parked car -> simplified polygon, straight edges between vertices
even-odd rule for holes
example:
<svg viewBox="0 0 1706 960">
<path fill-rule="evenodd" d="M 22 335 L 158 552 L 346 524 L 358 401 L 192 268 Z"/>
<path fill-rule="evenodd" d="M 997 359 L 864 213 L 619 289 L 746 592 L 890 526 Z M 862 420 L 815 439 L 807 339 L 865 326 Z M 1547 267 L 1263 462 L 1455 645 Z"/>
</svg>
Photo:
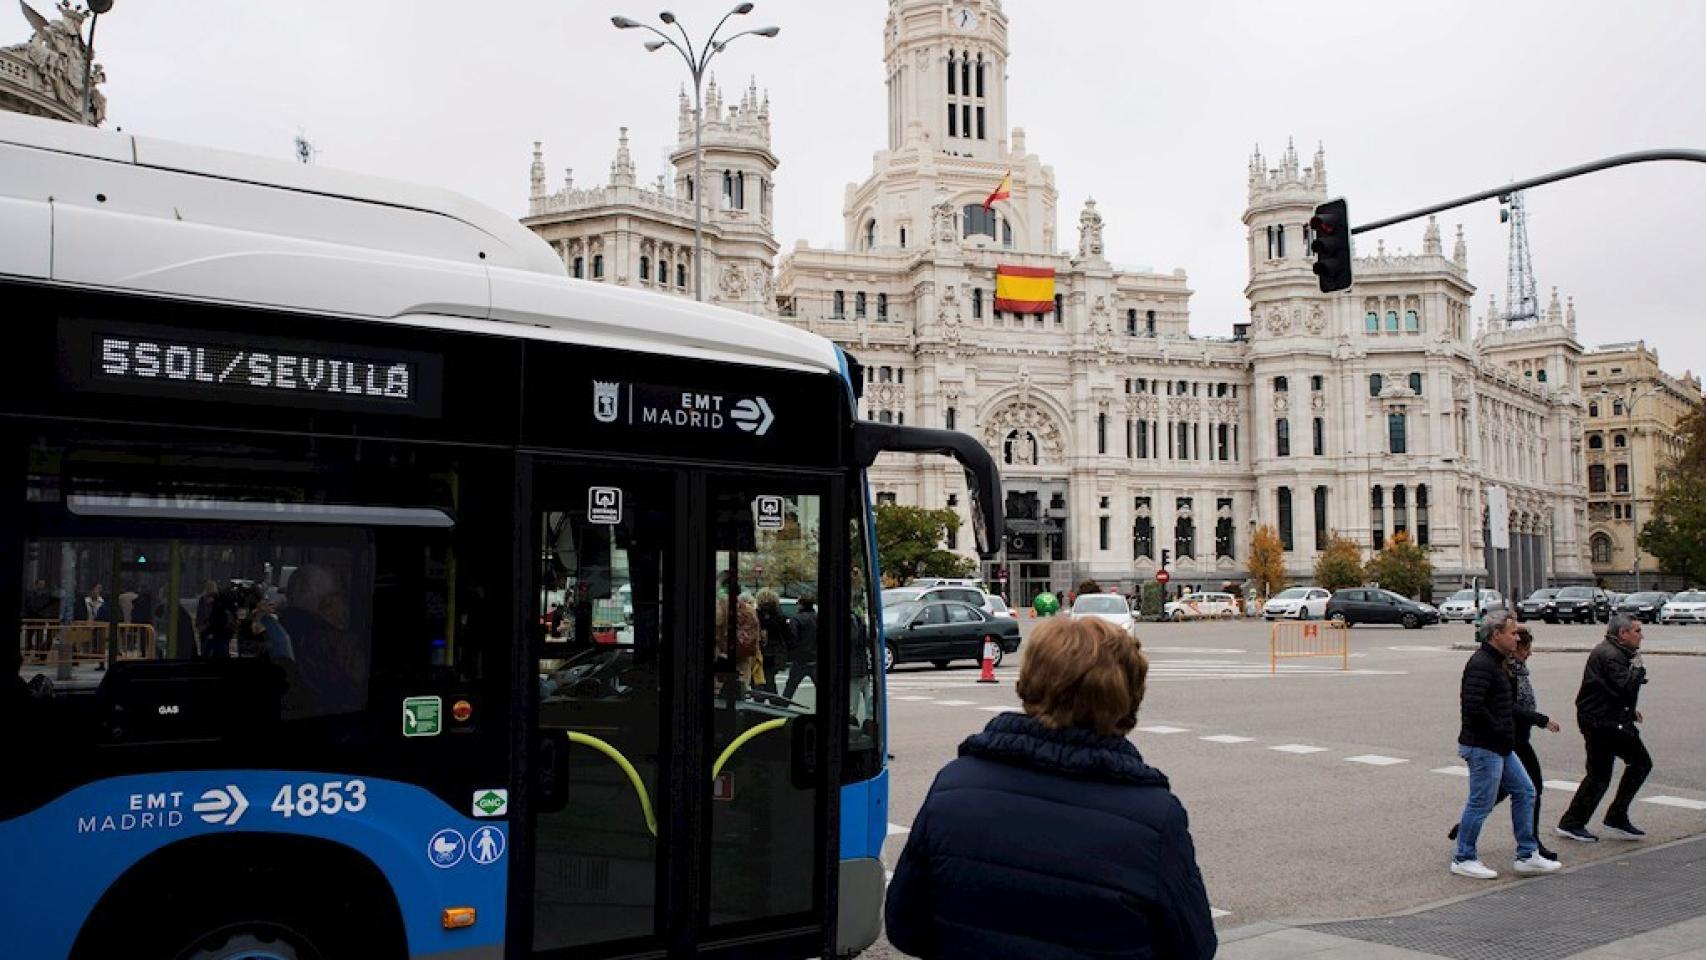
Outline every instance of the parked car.
<svg viewBox="0 0 1706 960">
<path fill-rule="evenodd" d="M 1452 594 L 1439 608 L 1439 616 L 1442 621 L 1460 620 L 1467 623 L 1474 622 L 1481 610 L 1490 607 L 1501 607 L 1505 606 L 1503 596 L 1497 591 L 1486 589 L 1479 590 L 1479 601 L 1475 589 L 1463 589 Z"/>
<path fill-rule="evenodd" d="M 1125 596 L 1112 593 L 1082 594 L 1076 598 L 1070 612 L 1071 618 L 1075 620 L 1089 618 L 1099 619 L 1108 622 L 1135 637 L 1137 620 Z"/>
<path fill-rule="evenodd" d="M 1415 601 L 1388 590 L 1373 588 L 1352 588 L 1335 592 L 1326 605 L 1326 615 L 1329 619 L 1341 621 L 1348 625 L 1365 624 L 1400 624 L 1409 630 L 1439 622 L 1440 612 L 1430 605 Z"/>
<path fill-rule="evenodd" d="M 1007 605 L 1004 599 L 998 595 L 990 594 L 987 596 L 991 609 L 992 615 L 999 618 L 1016 619 L 1016 615 Z"/>
<path fill-rule="evenodd" d="M 923 587 L 911 586 L 883 590 L 882 599 L 885 606 L 894 603 L 912 601 L 923 602 L 952 601 L 966 603 L 978 608 L 987 615 L 993 615 L 994 610 L 989 597 L 980 587 L 956 585 Z"/>
<path fill-rule="evenodd" d="M 1549 623 L 1557 622 L 1557 614 L 1554 599 L 1560 589 L 1547 587 L 1537 589 L 1517 604 L 1516 613 L 1519 622 L 1524 622 L 1530 619 L 1542 619 Z"/>
<path fill-rule="evenodd" d="M 1610 610 L 1609 598 L 1602 589 L 1583 586 L 1568 586 L 1559 590 L 1553 600 L 1556 610 L 1556 617 L 1559 621 L 1586 623 L 1609 620 Z"/>
<path fill-rule="evenodd" d="M 1677 623 L 1699 623 L 1706 622 L 1706 591 L 1698 590 L 1681 591 L 1673 596 L 1662 607 L 1657 621 L 1664 624 Z"/>
<path fill-rule="evenodd" d="M 1016 619 L 986 616 L 979 608 L 958 601 L 912 602 L 885 604 L 883 613 L 885 642 L 884 665 L 885 672 L 902 662 L 926 661 L 942 669 L 955 660 L 981 661 L 985 638 L 996 640 L 995 664 L 999 665 L 1006 655 L 1017 651 L 1020 644 L 1020 627 Z"/>
<path fill-rule="evenodd" d="M 1229 619 L 1237 615 L 1237 603 L 1230 593 L 1204 591 L 1190 594 L 1177 600 L 1166 603 L 1163 608 L 1163 614 L 1169 619 L 1176 621 L 1201 618 L 1224 618 Z"/>
<path fill-rule="evenodd" d="M 1326 605 L 1332 594 L 1327 589 L 1316 587 L 1293 587 L 1282 591 L 1267 601 L 1262 610 L 1264 619 L 1291 618 L 1305 620 L 1325 619 Z"/>
<path fill-rule="evenodd" d="M 1627 595 L 1615 608 L 1617 612 L 1626 614 L 1646 623 L 1656 623 L 1663 607 L 1670 599 L 1670 595 L 1664 592 L 1644 591 Z"/>
<path fill-rule="evenodd" d="M 982 583 L 976 579 L 968 578 L 915 578 L 904 586 L 910 587 L 925 588 L 944 586 L 952 586 L 982 588 Z"/>
</svg>

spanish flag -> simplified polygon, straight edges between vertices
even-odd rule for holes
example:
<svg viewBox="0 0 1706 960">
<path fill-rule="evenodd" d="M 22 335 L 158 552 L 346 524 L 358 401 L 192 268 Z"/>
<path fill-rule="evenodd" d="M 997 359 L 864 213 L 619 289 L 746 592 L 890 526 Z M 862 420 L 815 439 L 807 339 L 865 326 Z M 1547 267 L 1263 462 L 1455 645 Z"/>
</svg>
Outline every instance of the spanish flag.
<svg viewBox="0 0 1706 960">
<path fill-rule="evenodd" d="M 1054 310 L 1055 282 L 1054 268 L 1039 267 L 998 266 L 996 272 L 996 288 L 994 306 L 996 310 L 1025 314 L 1041 314 Z"/>
<path fill-rule="evenodd" d="M 1009 170 L 981 206 L 987 211 L 995 201 L 1009 199 L 1011 191 L 1011 174 Z"/>
</svg>

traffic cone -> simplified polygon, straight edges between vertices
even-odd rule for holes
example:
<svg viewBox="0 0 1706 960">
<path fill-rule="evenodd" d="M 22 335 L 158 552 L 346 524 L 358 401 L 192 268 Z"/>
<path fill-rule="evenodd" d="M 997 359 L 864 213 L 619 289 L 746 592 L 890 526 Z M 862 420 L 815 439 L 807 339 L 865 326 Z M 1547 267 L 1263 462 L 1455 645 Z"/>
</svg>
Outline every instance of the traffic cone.
<svg viewBox="0 0 1706 960">
<path fill-rule="evenodd" d="M 976 683 L 993 683 L 997 682 L 994 672 L 994 641 L 986 638 L 984 642 L 981 661 L 981 673 Z"/>
</svg>

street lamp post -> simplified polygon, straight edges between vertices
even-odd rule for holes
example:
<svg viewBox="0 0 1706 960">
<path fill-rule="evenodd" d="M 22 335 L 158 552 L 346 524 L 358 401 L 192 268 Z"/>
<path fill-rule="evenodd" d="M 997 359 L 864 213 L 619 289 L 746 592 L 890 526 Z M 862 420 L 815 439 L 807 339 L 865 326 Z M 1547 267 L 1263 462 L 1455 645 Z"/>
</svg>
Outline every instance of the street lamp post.
<svg viewBox="0 0 1706 960">
<path fill-rule="evenodd" d="M 96 29 L 100 15 L 111 10 L 114 0 L 87 0 L 87 7 L 91 13 L 89 37 L 85 46 L 85 69 L 83 89 L 82 118 L 87 125 L 95 125 L 92 113 L 92 75 L 93 53 Z"/>
<path fill-rule="evenodd" d="M 1662 385 L 1657 385 L 1638 395 L 1636 389 L 1630 389 L 1626 399 L 1603 387 L 1600 392 L 1603 397 L 1626 400 L 1625 409 L 1627 440 L 1626 448 L 1629 471 L 1629 492 L 1631 496 L 1629 507 L 1629 518 L 1633 532 L 1633 553 L 1632 570 L 1634 581 L 1634 592 L 1640 592 L 1640 555 L 1641 549 L 1639 544 L 1640 528 L 1636 520 L 1638 500 L 1638 478 L 1635 465 L 1635 435 L 1633 417 L 1635 406 L 1642 400 L 1654 395 L 1662 389 Z M 1613 488 L 1615 491 L 1615 478 L 1613 478 Z"/>
<path fill-rule="evenodd" d="M 704 189 L 702 174 L 702 80 L 712 59 L 736 39 L 748 35 L 772 38 L 780 33 L 779 27 L 772 26 L 743 31 L 719 41 L 717 35 L 732 16 L 749 14 L 755 6 L 751 2 L 742 2 L 731 9 L 710 33 L 702 48 L 696 49 L 679 20 L 668 10 L 657 14 L 664 24 L 674 26 L 681 35 L 681 43 L 653 26 L 622 16 L 613 16 L 610 21 L 618 29 L 643 28 L 660 37 L 645 44 L 646 52 L 654 52 L 666 46 L 674 48 L 684 58 L 694 85 L 694 173 L 691 186 L 694 208 L 694 249 L 693 262 L 695 299 L 702 301 L 702 197 Z"/>
</svg>

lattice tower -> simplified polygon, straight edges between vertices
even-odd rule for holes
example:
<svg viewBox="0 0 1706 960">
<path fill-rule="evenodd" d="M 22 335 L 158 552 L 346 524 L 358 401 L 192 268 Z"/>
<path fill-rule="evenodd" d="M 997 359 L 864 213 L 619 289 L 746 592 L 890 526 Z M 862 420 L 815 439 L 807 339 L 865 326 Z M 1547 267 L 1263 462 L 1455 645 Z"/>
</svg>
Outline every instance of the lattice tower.
<svg viewBox="0 0 1706 960">
<path fill-rule="evenodd" d="M 1523 191 L 1517 191 L 1509 195 L 1508 204 L 1501 211 L 1501 220 L 1510 224 L 1507 292 L 1505 320 L 1509 323 L 1538 322 L 1543 312 L 1538 300 L 1537 286 L 1532 265 Z"/>
</svg>

